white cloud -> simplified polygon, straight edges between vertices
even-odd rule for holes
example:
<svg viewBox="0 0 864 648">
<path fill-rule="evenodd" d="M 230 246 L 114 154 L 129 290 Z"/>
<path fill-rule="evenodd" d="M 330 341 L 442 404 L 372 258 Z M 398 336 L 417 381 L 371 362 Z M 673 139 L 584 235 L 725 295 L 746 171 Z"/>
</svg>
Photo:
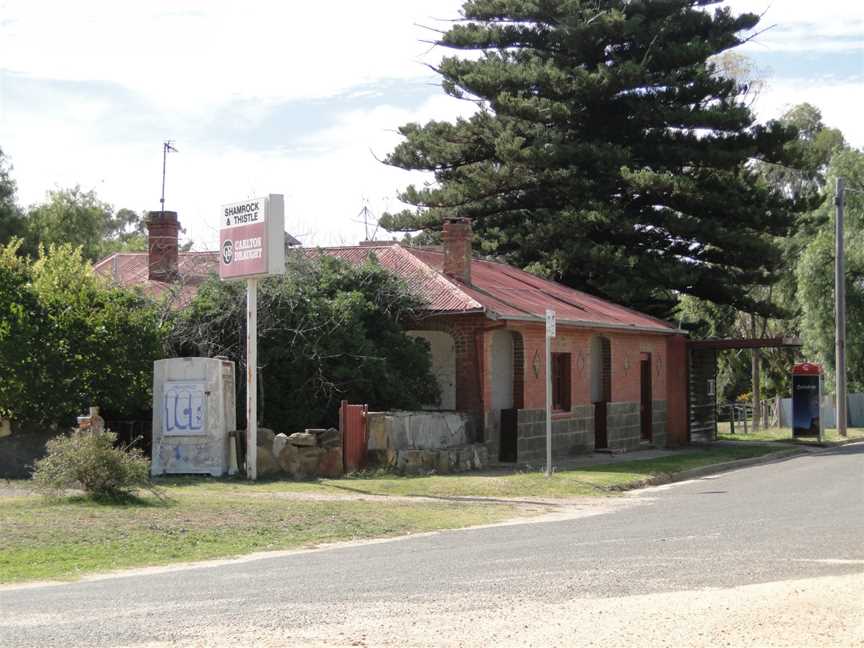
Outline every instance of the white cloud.
<svg viewBox="0 0 864 648">
<path fill-rule="evenodd" d="M 761 94 L 754 107 L 757 114 L 762 121 L 779 117 L 787 110 L 797 104 L 807 102 L 819 108 L 822 113 L 824 123 L 830 127 L 839 128 L 851 145 L 864 148 L 864 123 L 861 119 L 861 106 L 864 101 L 864 79 L 842 80 L 796 78 L 788 79 L 769 80 L 768 88 Z"/>
<path fill-rule="evenodd" d="M 832 51 L 864 48 L 864 13 L 862 13 L 860 0 L 822 0 L 815 4 L 809 0 L 727 0 L 724 5 L 729 6 L 736 14 L 745 12 L 763 15 L 755 31 L 767 30 L 741 48 L 747 51 Z"/>
<path fill-rule="evenodd" d="M 322 3 L 272 2 L 262 0 L 207 2 L 184 0 L 152 0 L 142 3 L 97 0 L 41 2 L 6 0 L 0 30 L 3 68 L 39 78 L 113 81 L 140 92 L 159 105 L 192 110 L 204 103 L 242 97 L 291 99 L 325 96 L 383 77 L 398 78 L 415 77 L 422 73 L 421 61 L 438 57 L 421 40 L 430 34 L 414 24 L 436 24 L 434 17 L 451 18 L 459 14 L 460 0 L 405 0 L 369 3 L 350 0 Z"/>
</svg>

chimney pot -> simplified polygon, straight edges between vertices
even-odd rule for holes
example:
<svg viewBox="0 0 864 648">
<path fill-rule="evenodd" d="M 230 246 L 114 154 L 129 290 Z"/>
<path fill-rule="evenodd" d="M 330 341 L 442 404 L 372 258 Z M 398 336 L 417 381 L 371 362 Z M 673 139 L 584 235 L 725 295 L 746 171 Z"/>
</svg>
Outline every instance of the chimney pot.
<svg viewBox="0 0 864 648">
<path fill-rule="evenodd" d="M 167 282 L 176 278 L 178 273 L 178 235 L 180 227 L 176 211 L 152 211 L 147 214 L 146 223 L 148 230 L 148 276 L 150 280 Z"/>
<path fill-rule="evenodd" d="M 444 274 L 461 281 L 466 284 L 471 285 L 471 249 L 473 233 L 470 218 L 446 218 L 443 225 L 444 269 Z"/>
</svg>

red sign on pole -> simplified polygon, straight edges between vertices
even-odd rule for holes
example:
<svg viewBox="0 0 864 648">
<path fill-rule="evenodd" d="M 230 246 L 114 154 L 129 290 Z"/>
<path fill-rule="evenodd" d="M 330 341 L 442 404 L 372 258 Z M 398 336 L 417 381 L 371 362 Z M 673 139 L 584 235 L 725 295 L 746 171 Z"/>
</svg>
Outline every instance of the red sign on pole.
<svg viewBox="0 0 864 648">
<path fill-rule="evenodd" d="M 284 274 L 284 219 L 283 196 L 272 194 L 266 197 L 252 199 L 223 206 L 221 211 L 220 238 L 220 276 L 221 280 L 261 277 L 271 274 Z"/>
</svg>

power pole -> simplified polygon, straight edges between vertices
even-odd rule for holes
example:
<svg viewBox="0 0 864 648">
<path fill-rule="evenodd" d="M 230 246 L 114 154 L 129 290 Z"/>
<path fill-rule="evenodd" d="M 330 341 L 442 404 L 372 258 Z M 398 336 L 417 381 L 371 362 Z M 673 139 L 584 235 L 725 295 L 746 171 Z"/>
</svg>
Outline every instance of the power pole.
<svg viewBox="0 0 864 648">
<path fill-rule="evenodd" d="M 835 204 L 836 209 L 835 228 L 835 300 L 836 350 L 836 394 L 837 404 L 836 411 L 837 421 L 836 425 L 839 436 L 847 437 L 847 381 L 846 358 L 846 308 L 845 283 L 844 216 L 845 186 L 843 177 L 838 177 L 836 181 Z"/>
</svg>

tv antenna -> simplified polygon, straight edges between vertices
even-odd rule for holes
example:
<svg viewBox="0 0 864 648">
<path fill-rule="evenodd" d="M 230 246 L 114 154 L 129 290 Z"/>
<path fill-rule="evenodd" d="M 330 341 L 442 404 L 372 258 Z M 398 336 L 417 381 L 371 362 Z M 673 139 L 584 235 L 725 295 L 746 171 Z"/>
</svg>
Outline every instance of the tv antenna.
<svg viewBox="0 0 864 648">
<path fill-rule="evenodd" d="M 368 199 L 363 196 L 363 206 L 358 215 L 358 219 L 355 219 L 354 222 L 363 223 L 365 231 L 365 237 L 367 241 L 374 240 L 375 237 L 379 228 L 378 220 L 368 206 Z M 370 238 L 370 228 L 374 223 L 374 228 Z"/>
<path fill-rule="evenodd" d="M 162 181 L 162 189 L 160 201 L 161 207 L 161 213 L 164 217 L 165 208 L 165 189 L 166 167 L 167 154 L 170 152 L 179 152 L 173 145 L 173 140 L 166 140 L 163 144 L 163 158 Z"/>
</svg>

